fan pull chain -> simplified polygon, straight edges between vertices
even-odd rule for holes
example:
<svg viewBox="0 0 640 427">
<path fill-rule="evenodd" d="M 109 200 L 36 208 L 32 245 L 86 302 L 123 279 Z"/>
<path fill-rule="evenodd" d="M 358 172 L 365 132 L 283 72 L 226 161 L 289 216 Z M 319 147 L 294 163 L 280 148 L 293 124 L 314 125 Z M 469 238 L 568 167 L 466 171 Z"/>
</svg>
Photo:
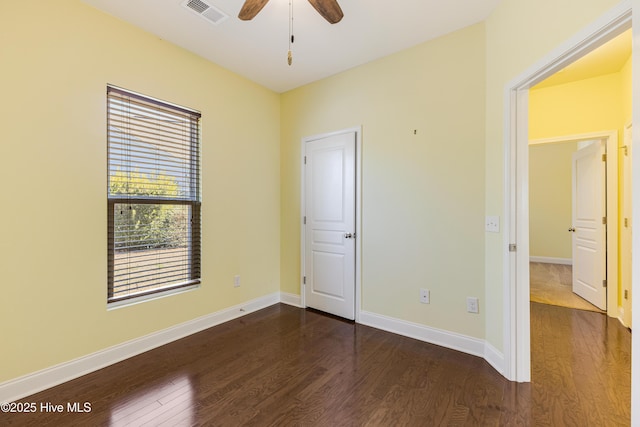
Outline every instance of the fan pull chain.
<svg viewBox="0 0 640 427">
<path fill-rule="evenodd" d="M 294 43 L 293 26 L 293 0 L 289 0 L 289 46 L 287 58 L 288 65 L 291 66 L 292 64 L 293 59 L 292 54 L 292 44 Z"/>
</svg>

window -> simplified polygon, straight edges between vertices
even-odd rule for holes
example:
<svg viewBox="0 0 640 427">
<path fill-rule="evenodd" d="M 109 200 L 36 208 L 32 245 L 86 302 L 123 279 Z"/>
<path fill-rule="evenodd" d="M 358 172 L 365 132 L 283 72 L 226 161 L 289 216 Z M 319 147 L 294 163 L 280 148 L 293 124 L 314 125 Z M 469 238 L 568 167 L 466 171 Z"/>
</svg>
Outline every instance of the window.
<svg viewBox="0 0 640 427">
<path fill-rule="evenodd" d="M 200 113 L 111 86 L 107 86 L 108 181 L 108 303 L 194 285 L 200 283 L 200 174 L 199 169 Z"/>
</svg>

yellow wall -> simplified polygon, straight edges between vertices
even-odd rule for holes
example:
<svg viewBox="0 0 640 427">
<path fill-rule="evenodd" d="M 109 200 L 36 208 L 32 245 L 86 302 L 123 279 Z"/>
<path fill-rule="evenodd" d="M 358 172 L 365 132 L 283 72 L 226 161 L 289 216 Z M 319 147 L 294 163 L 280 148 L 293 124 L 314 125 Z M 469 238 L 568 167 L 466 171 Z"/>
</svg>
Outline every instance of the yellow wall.
<svg viewBox="0 0 640 427">
<path fill-rule="evenodd" d="M 282 201 L 282 289 L 297 295 L 300 291 L 300 153 L 302 137 L 359 125 L 363 126 L 362 171 L 362 308 L 367 311 L 481 338 L 484 334 L 484 166 L 482 160 L 484 149 L 484 85 L 485 79 L 484 24 L 479 24 L 284 94 L 282 98 L 282 147 L 281 151 Z M 480 296 L 481 315 L 466 314 L 465 296 Z M 419 304 L 419 289 L 423 287 L 431 290 L 431 305 Z"/>
<path fill-rule="evenodd" d="M 508 0 L 501 3 L 486 21 L 487 76 L 486 85 L 487 96 L 486 105 L 486 149 L 485 153 L 486 187 L 486 211 L 488 215 L 498 215 L 504 210 L 504 116 L 505 86 L 571 37 L 618 4 L 619 0 L 564 0 L 560 2 L 552 0 Z M 486 322 L 486 339 L 498 349 L 503 349 L 504 322 L 503 318 L 504 270 L 503 260 L 504 244 L 502 233 L 496 234 L 487 234 L 485 250 L 486 268 L 487 313 Z"/>
<path fill-rule="evenodd" d="M 630 57 L 624 66 L 620 73 L 621 74 L 623 99 L 622 98 L 622 102 L 623 108 L 622 109 L 624 122 L 625 126 L 632 122 L 632 106 L 633 102 L 632 95 L 632 57 Z"/>
<path fill-rule="evenodd" d="M 280 96 L 154 36 L 89 7 L 78 0 L 42 1 L 28 2 L 0 2 L 1 99 L 0 108 L 0 176 L 3 198 L 0 221 L 3 226 L 0 241 L 0 323 L 3 327 L 0 357 L 0 382 L 60 363 L 265 295 L 279 291 L 280 206 L 279 151 Z M 106 88 L 107 82 L 202 111 L 203 277 L 201 289 L 108 312 L 106 308 L 107 233 L 106 196 Z M 233 274 L 242 276 L 242 287 L 233 289 Z"/>
<path fill-rule="evenodd" d="M 613 130 L 622 130 L 624 121 L 622 77 L 621 73 L 613 73 L 607 75 L 560 85 L 530 90 L 529 135 L 530 140 Z"/>
<path fill-rule="evenodd" d="M 572 154 L 577 150 L 577 143 L 571 143 L 531 145 L 529 151 L 529 192 L 530 214 L 529 222 L 530 236 L 530 256 L 547 258 L 572 259 L 572 235 L 567 231 L 572 224 Z"/>
</svg>

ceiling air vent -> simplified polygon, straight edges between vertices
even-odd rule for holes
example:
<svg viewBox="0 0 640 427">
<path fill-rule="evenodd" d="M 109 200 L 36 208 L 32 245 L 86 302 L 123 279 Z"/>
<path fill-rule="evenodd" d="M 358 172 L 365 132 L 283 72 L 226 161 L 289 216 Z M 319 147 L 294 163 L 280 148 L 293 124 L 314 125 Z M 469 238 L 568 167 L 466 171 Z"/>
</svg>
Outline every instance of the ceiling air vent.
<svg viewBox="0 0 640 427">
<path fill-rule="evenodd" d="M 228 15 L 219 9 L 212 5 L 211 5 L 204 1 L 200 0 L 187 0 L 182 3 L 182 6 L 188 9 L 202 17 L 206 19 L 215 25 L 219 24 L 228 18 Z"/>
</svg>

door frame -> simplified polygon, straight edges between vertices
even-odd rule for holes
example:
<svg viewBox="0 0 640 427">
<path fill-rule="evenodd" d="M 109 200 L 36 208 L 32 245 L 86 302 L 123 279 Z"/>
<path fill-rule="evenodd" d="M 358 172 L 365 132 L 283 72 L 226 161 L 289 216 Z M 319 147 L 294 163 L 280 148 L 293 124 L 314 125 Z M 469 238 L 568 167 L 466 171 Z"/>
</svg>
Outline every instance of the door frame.
<svg viewBox="0 0 640 427">
<path fill-rule="evenodd" d="M 609 130 L 608 131 L 596 132 L 539 139 L 529 140 L 529 146 L 538 145 L 577 142 L 588 140 L 604 140 L 607 154 L 606 169 L 606 214 L 607 218 L 606 233 L 606 279 L 608 284 L 607 289 L 607 314 L 612 317 L 619 317 L 618 298 L 618 228 L 618 186 L 619 182 L 618 169 L 618 130 Z"/>
<path fill-rule="evenodd" d="M 558 47 L 506 85 L 504 91 L 504 199 L 503 214 L 506 221 L 503 236 L 503 325 L 504 375 L 511 380 L 521 382 L 531 382 L 530 318 L 529 297 L 529 267 L 528 158 L 528 100 L 530 88 L 633 26 L 631 2 L 625 0 L 587 27 Z"/>
<path fill-rule="evenodd" d="M 300 303 L 303 309 L 307 307 L 305 293 L 306 287 L 304 282 L 304 278 L 306 274 L 305 258 L 305 251 L 306 247 L 304 218 L 306 214 L 306 178 L 305 169 L 306 143 L 320 139 L 348 133 L 355 133 L 355 231 L 356 235 L 355 246 L 355 322 L 359 324 L 361 309 L 361 281 L 362 228 L 362 177 L 361 173 L 362 167 L 362 126 L 356 126 L 331 132 L 313 135 L 301 138 L 301 156 L 300 160 L 301 170 L 301 181 L 300 231 L 301 241 L 300 246 L 300 260 L 301 264 L 300 275 L 300 292 L 301 298 Z"/>
<path fill-rule="evenodd" d="M 628 218 L 631 222 L 631 237 L 628 241 L 630 252 L 631 250 L 631 242 L 633 238 L 633 199 L 632 195 L 633 185 L 632 165 L 633 157 L 632 137 L 633 127 L 631 122 L 625 125 L 621 149 L 624 148 L 631 151 L 631 156 L 621 153 L 623 165 L 623 191 L 621 200 L 619 201 L 621 210 L 619 213 L 619 219 Z M 620 257 L 620 272 L 622 276 L 620 279 L 621 285 L 620 289 L 623 293 L 621 296 L 622 304 L 619 318 L 622 324 L 628 328 L 632 328 L 632 318 L 633 292 L 629 298 L 625 304 L 624 292 L 626 287 L 630 292 L 632 288 L 633 266 L 631 252 L 626 260 L 622 245 L 625 241 L 623 237 L 624 231 L 624 223 L 620 223 L 620 246 L 621 250 Z M 627 205 L 631 199 L 631 215 L 627 216 Z M 630 270 L 631 280 L 626 278 L 627 270 Z"/>
</svg>

